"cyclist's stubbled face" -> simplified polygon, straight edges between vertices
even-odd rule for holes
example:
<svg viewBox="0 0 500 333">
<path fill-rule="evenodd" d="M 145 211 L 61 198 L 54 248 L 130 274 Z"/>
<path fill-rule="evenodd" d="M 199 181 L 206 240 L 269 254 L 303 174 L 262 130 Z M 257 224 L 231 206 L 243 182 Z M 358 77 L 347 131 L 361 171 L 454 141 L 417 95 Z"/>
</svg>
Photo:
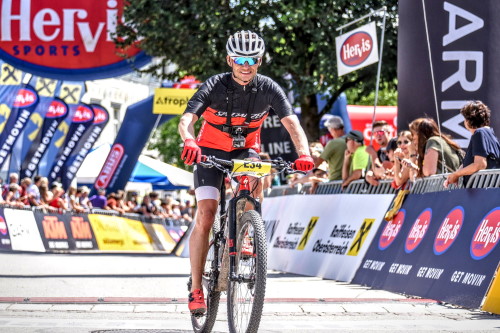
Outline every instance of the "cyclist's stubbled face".
<svg viewBox="0 0 500 333">
<path fill-rule="evenodd" d="M 243 65 L 239 65 L 235 63 L 233 59 L 229 56 L 227 56 L 227 61 L 228 65 L 232 68 L 232 74 L 235 81 L 241 85 L 246 85 L 250 83 L 253 79 L 257 73 L 258 68 L 260 64 L 260 59 L 256 64 L 252 66 L 248 65 L 248 61 Z"/>
</svg>

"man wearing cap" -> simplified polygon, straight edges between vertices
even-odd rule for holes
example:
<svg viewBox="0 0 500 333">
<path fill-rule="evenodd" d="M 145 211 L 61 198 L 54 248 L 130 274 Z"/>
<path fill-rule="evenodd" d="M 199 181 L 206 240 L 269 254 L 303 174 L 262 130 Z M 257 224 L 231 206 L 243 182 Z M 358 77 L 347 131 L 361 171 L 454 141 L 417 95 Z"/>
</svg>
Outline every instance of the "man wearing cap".
<svg viewBox="0 0 500 333">
<path fill-rule="evenodd" d="M 328 178 L 330 181 L 337 180 L 342 180 L 342 168 L 344 160 L 344 153 L 347 149 L 345 138 L 344 126 L 342 118 L 338 116 L 332 116 L 325 122 L 325 126 L 328 130 L 334 139 L 328 142 L 320 156 L 315 162 L 315 168 L 318 168 L 325 160 L 328 164 Z"/>
<path fill-rule="evenodd" d="M 356 130 L 351 130 L 346 137 L 346 142 L 347 148 L 344 155 L 344 159 L 342 171 L 342 180 L 343 178 L 342 188 L 345 188 L 353 181 L 364 177 L 364 172 L 367 168 L 369 163 L 369 154 L 365 151 L 363 133 Z"/>
</svg>

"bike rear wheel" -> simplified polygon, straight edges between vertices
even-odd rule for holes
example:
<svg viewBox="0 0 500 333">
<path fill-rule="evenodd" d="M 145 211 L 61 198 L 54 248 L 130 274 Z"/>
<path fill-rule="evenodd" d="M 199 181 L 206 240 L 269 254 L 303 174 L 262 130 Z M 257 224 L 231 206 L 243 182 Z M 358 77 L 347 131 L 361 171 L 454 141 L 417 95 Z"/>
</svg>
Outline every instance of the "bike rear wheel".
<svg viewBox="0 0 500 333">
<path fill-rule="evenodd" d="M 250 210 L 243 214 L 237 223 L 238 228 L 236 244 L 237 248 L 235 273 L 239 280 L 229 282 L 227 306 L 228 306 L 228 320 L 230 332 L 246 332 L 250 333 L 257 332 L 259 327 L 262 313 L 265 294 L 267 269 L 267 247 L 263 222 L 261 217 L 256 211 Z"/>
<path fill-rule="evenodd" d="M 206 301 L 207 307 L 206 313 L 202 315 L 191 315 L 192 326 L 195 333 L 206 333 L 211 332 L 216 320 L 220 298 L 220 292 L 215 290 L 217 276 L 218 274 L 217 261 L 215 257 L 215 250 L 216 242 L 214 238 L 215 235 L 218 230 L 218 226 L 214 225 L 211 239 L 209 243 L 209 248 L 202 277 L 202 286 Z M 189 290 L 192 284 L 188 283 Z"/>
</svg>

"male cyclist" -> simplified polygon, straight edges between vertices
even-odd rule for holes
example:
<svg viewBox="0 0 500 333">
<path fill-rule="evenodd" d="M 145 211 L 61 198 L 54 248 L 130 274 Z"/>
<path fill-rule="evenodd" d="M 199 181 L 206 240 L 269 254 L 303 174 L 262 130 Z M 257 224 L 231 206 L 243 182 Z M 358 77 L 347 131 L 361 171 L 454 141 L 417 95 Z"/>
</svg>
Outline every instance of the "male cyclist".
<svg viewBox="0 0 500 333">
<path fill-rule="evenodd" d="M 222 73 L 209 78 L 191 98 L 179 124 L 179 132 L 184 142 L 184 148 L 181 157 L 186 164 L 200 163 L 201 155 L 211 155 L 223 159 L 258 159 L 260 148 L 260 128 L 272 107 L 289 133 L 299 156 L 293 165 L 296 170 L 307 171 L 313 168 L 313 160 L 310 155 L 306 136 L 283 90 L 271 79 L 257 73 L 265 51 L 264 40 L 255 33 L 248 31 L 240 31 L 230 36 L 226 44 L 227 54 L 226 60 L 231 69 L 231 73 Z M 198 212 L 195 226 L 191 234 L 189 243 L 192 283 L 188 306 L 192 314 L 202 314 L 207 312 L 201 282 L 202 273 L 208 250 L 208 237 L 218 208 L 219 190 L 224 180 L 224 174 L 215 168 L 207 168 L 197 165 L 194 169 L 195 195 L 198 203 Z M 194 132 L 194 123 L 203 115 L 204 121 L 196 139 Z M 255 197 L 259 197 L 262 190 L 260 181 L 255 181 Z"/>
</svg>

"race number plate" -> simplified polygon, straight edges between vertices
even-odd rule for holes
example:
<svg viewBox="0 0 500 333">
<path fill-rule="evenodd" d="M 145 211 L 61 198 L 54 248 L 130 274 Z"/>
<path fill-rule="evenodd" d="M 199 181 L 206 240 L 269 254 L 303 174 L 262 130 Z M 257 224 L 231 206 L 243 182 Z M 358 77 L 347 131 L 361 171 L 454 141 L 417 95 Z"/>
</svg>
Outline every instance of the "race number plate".
<svg viewBox="0 0 500 333">
<path fill-rule="evenodd" d="M 271 173 L 271 163 L 256 161 L 233 160 L 233 169 L 232 171 L 234 176 L 243 175 L 247 175 L 257 177 L 262 177 L 266 175 Z"/>
</svg>

